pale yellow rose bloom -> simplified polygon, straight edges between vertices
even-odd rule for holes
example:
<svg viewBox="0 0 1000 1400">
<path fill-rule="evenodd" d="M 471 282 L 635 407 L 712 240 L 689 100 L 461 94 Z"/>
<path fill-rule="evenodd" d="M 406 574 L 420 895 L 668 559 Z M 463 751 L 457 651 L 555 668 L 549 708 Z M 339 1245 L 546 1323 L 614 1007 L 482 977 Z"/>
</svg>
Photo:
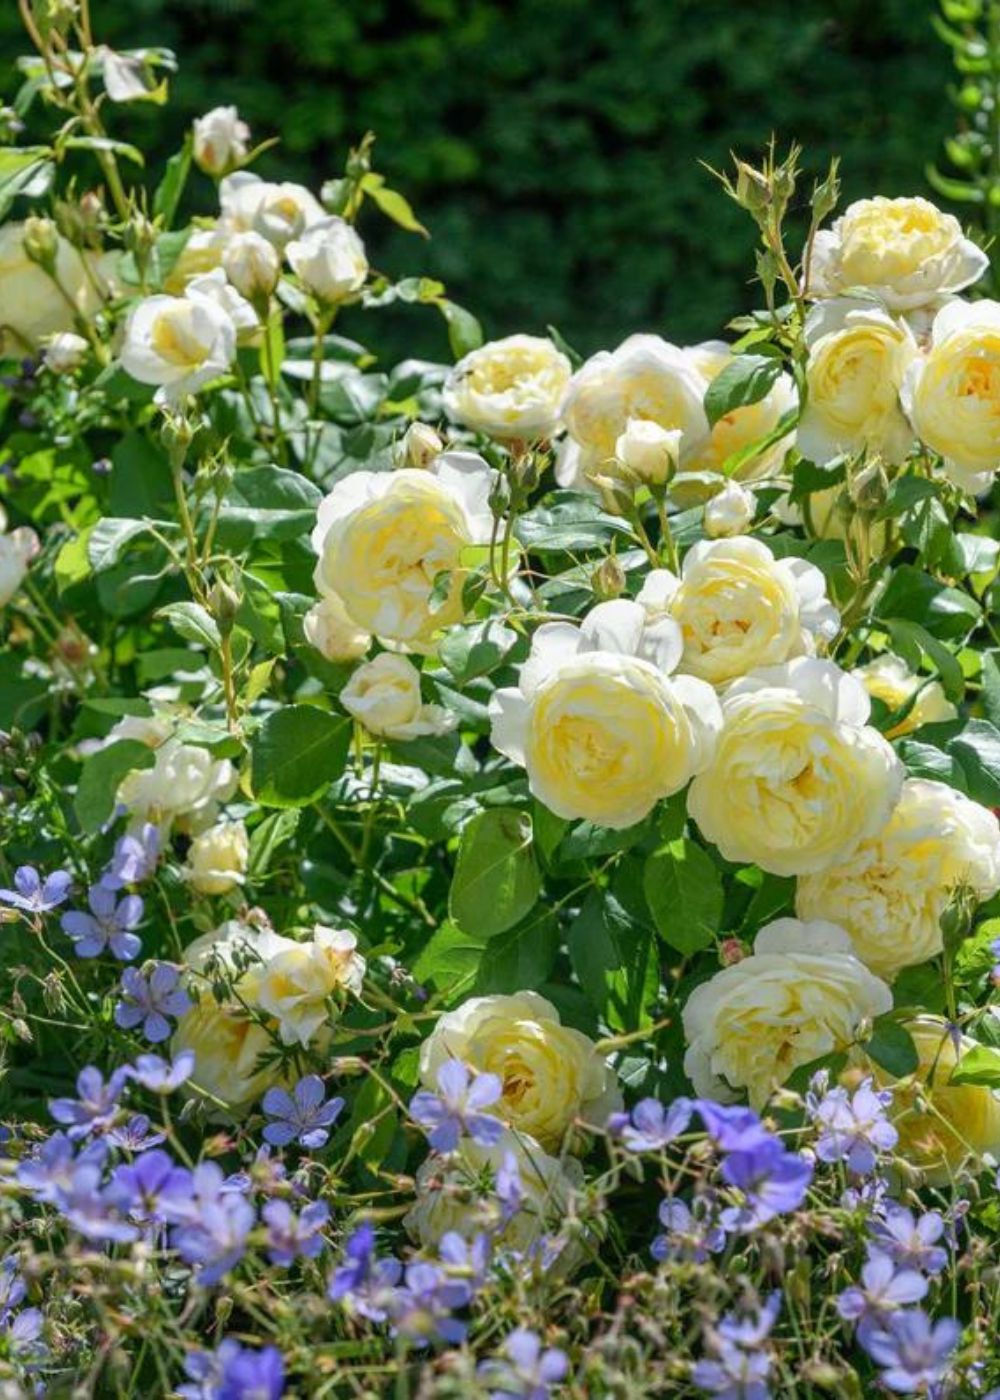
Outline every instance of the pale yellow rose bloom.
<svg viewBox="0 0 1000 1400">
<path fill-rule="evenodd" d="M 637 599 L 651 617 L 671 617 L 681 629 L 684 645 L 681 670 L 721 687 L 761 666 L 774 665 L 813 651 L 836 636 L 840 615 L 827 598 L 824 575 L 816 567 L 794 556 L 778 560 L 765 542 L 741 536 L 732 540 L 702 541 L 688 549 L 679 580 L 667 570 L 651 570 Z"/>
<path fill-rule="evenodd" d="M 913 1074 L 897 1080 L 876 1064 L 864 1061 L 864 1073 L 871 1073 L 880 1085 L 892 1087 L 893 1099 L 890 1115 L 899 1135 L 896 1153 L 912 1166 L 922 1169 L 930 1186 L 948 1186 L 965 1164 L 981 1171 L 983 1155 L 1000 1159 L 1000 1096 L 986 1085 L 948 1083 L 952 1072 L 977 1043 L 959 1034 L 958 1042 L 945 1019 L 924 1014 L 907 1024 L 919 1057 L 919 1066 Z"/>
<path fill-rule="evenodd" d="M 921 197 L 886 198 L 879 196 L 853 202 L 829 230 L 821 230 L 814 240 L 809 291 L 827 297 L 862 287 L 876 293 L 891 311 L 912 310 L 964 289 L 982 276 L 990 263 L 985 253 L 963 235 L 959 221 Z"/>
<path fill-rule="evenodd" d="M 432 651 L 436 632 L 463 619 L 462 591 L 469 550 L 489 545 L 494 523 L 489 504 L 493 473 L 475 453 L 448 452 L 439 456 L 426 470 L 407 468 L 381 473 L 358 471 L 342 479 L 320 504 L 312 544 L 319 558 L 314 576 L 320 597 L 336 597 L 350 623 L 357 629 L 418 652 Z M 436 581 L 441 574 L 450 574 L 450 583 L 440 601 L 435 594 Z"/>
<path fill-rule="evenodd" d="M 719 472 L 728 459 L 761 441 L 775 431 L 784 415 L 796 408 L 797 396 L 793 379 L 783 371 L 765 396 L 756 403 L 732 409 L 712 425 L 707 443 L 687 463 L 686 469 L 691 471 Z M 781 438 L 751 455 L 733 474 L 737 480 L 764 480 L 779 474 L 786 455 L 794 440 L 794 429 L 790 429 Z M 687 352 L 696 368 L 709 385 L 732 360 L 732 350 L 724 341 L 710 341 L 691 347 Z"/>
<path fill-rule="evenodd" d="M 722 969 L 692 992 L 681 1015 L 688 1048 L 683 1065 L 698 1095 L 727 1102 L 746 1090 L 751 1105 L 759 1110 L 797 1068 L 829 1054 L 848 1049 L 863 1024 L 892 1009 L 892 991 L 854 956 L 847 932 L 833 923 L 785 918 L 774 921 L 758 931 L 752 956 Z"/>
<path fill-rule="evenodd" d="M 913 447 L 914 433 L 903 412 L 899 398 L 906 370 L 918 354 L 915 337 L 905 322 L 895 320 L 879 306 L 858 299 L 840 298 L 814 306 L 807 318 L 805 332 L 809 353 L 806 370 L 809 395 L 797 430 L 796 445 L 803 456 L 822 465 L 841 455 L 868 450 L 892 465 L 903 461 Z"/>
<path fill-rule="evenodd" d="M 428 1089 L 436 1089 L 438 1069 L 449 1059 L 460 1060 L 476 1072 L 496 1074 L 502 1083 L 502 1098 L 490 1110 L 508 1122 L 511 1127 L 536 1139 L 548 1151 L 557 1151 L 577 1119 L 602 1128 L 610 1114 L 622 1105 L 613 1070 L 585 1034 L 562 1024 L 556 1007 L 536 993 L 527 991 L 511 995 L 474 997 L 441 1017 L 420 1050 L 420 1079 Z"/>
<path fill-rule="evenodd" d="M 74 307 L 84 317 L 92 315 L 102 302 L 95 257 L 87 253 L 91 273 L 89 277 L 83 255 L 65 239 L 57 235 L 55 258 L 56 282 L 40 265 L 29 258 L 24 248 L 25 223 L 13 222 L 0 226 L 0 350 L 5 355 L 20 355 L 38 350 L 50 336 L 75 330 Z"/>
<path fill-rule="evenodd" d="M 257 1006 L 276 1020 L 279 1037 L 284 1044 L 308 1045 L 330 1019 L 329 998 L 348 993 L 356 995 L 360 993 L 366 968 L 365 959 L 356 951 L 357 939 L 350 931 L 332 929 L 316 924 L 311 939 L 301 942 L 287 941 L 288 945 L 263 964 L 250 969 L 246 975 L 248 994 Z"/>
<path fill-rule="evenodd" d="M 905 770 L 887 741 L 867 723 L 871 705 L 863 686 L 830 661 L 801 657 L 782 666 L 763 668 L 732 684 L 723 697 L 723 729 L 710 765 L 694 779 L 688 795 L 688 811 L 703 833 L 729 861 L 756 864 L 777 875 L 810 874 L 848 856 L 864 839 L 883 827 L 898 799 Z"/>
<path fill-rule="evenodd" d="M 407 657 L 386 651 L 358 667 L 340 693 L 341 705 L 372 734 L 403 741 L 421 736 L 445 734 L 453 729 L 457 721 L 456 716 L 439 705 L 423 702 L 420 685 L 420 673 Z"/>
<path fill-rule="evenodd" d="M 560 406 L 573 370 L 568 359 L 549 338 L 517 334 L 486 344 L 468 353 L 451 369 L 442 392 L 444 408 L 453 420 L 469 428 L 503 439 L 536 439 L 549 437 L 558 425 Z"/>
<path fill-rule="evenodd" d="M 951 301 L 935 317 L 928 351 L 911 364 L 903 382 L 902 401 L 916 434 L 927 447 L 943 456 L 946 475 L 964 490 L 976 495 L 989 488 L 999 464 L 998 439 L 1000 420 L 1000 302 L 985 299 L 974 303 Z"/>
<path fill-rule="evenodd" d="M 912 732 L 926 724 L 946 722 L 957 717 L 958 712 L 954 704 L 948 700 L 939 681 L 913 674 L 902 659 L 888 652 L 853 670 L 853 674 L 861 680 L 869 694 L 883 703 L 891 713 L 900 710 L 913 698 L 913 702 L 906 716 L 886 732 L 886 737 L 893 739 Z"/>
<path fill-rule="evenodd" d="M 170 737 L 156 745 L 153 767 L 130 772 L 122 781 L 117 792 L 117 802 L 126 808 L 133 823 L 150 821 L 162 826 L 176 825 L 180 830 L 197 833 L 214 822 L 220 805 L 233 795 L 239 777 L 228 759 L 214 759 L 208 750 Z M 149 722 L 140 720 L 140 725 L 147 725 L 151 734 L 158 732 Z"/>
<path fill-rule="evenodd" d="M 580 1183 L 582 1174 L 575 1158 L 561 1160 L 547 1154 L 537 1142 L 525 1135 L 506 1130 L 498 1143 L 488 1147 L 463 1137 L 456 1152 L 445 1159 L 435 1156 L 428 1158 L 417 1171 L 415 1201 L 403 1222 L 411 1237 L 425 1249 L 433 1249 L 448 1231 L 455 1231 L 468 1238 L 484 1227 L 495 1231 L 503 1247 L 523 1253 L 564 1222 L 574 1188 Z M 493 1178 L 507 1159 L 517 1168 L 522 1194 L 519 1208 L 502 1227 L 494 1208 L 484 1204 L 483 1180 Z"/>
<path fill-rule="evenodd" d="M 942 949 L 940 918 L 958 886 L 970 888 L 981 901 L 1000 891 L 1000 826 L 992 812 L 941 782 L 910 778 L 904 782 L 899 800 L 887 824 L 866 838 L 846 860 L 798 879 L 795 908 L 801 917 L 835 919 L 850 933 L 857 955 L 880 976 L 892 978 L 903 968 L 936 956 Z"/>
<path fill-rule="evenodd" d="M 492 742 L 499 751 L 526 769 L 531 792 L 555 814 L 621 830 L 642 820 L 660 799 L 680 789 L 709 761 L 721 717 L 717 696 L 705 682 L 690 676 L 669 676 L 679 659 L 682 645 L 679 629 L 671 619 L 649 620 L 641 604 L 619 600 L 595 606 L 579 628 L 567 623 L 544 624 L 534 635 L 530 657 L 521 669 L 518 687 L 497 690 L 491 699 Z"/>
<path fill-rule="evenodd" d="M 333 593 L 322 597 L 303 617 L 303 633 L 307 642 L 318 650 L 326 660 L 333 662 L 346 662 L 358 659 L 368 651 L 372 641 L 370 633 L 359 628 L 352 622 L 341 600 Z"/>
<path fill-rule="evenodd" d="M 186 876 L 189 883 L 199 893 L 217 895 L 228 893 L 244 883 L 249 857 L 249 841 L 244 823 L 239 821 L 221 823 L 207 829 L 194 839 L 188 853 Z"/>
</svg>

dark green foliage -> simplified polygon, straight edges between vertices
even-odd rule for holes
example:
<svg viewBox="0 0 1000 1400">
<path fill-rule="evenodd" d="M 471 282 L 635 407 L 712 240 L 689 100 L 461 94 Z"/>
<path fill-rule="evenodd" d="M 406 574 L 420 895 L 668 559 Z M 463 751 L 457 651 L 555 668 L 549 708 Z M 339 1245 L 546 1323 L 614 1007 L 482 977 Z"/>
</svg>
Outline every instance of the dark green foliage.
<svg viewBox="0 0 1000 1400">
<path fill-rule="evenodd" d="M 942 92 L 950 77 L 950 55 L 932 32 L 930 0 L 756 0 L 334 0 L 94 0 L 96 29 L 111 45 L 167 44 L 183 57 L 170 108 L 110 112 L 114 131 L 148 150 L 157 175 L 192 116 L 218 103 L 237 103 L 259 139 L 280 134 L 282 144 L 260 161 L 260 173 L 319 183 L 341 169 L 347 146 L 370 128 L 379 133 L 378 168 L 408 197 L 434 237 L 430 246 L 367 213 L 363 225 L 377 264 L 397 275 L 422 272 L 441 278 L 458 302 L 475 306 L 488 336 L 554 324 L 583 352 L 614 344 L 633 330 L 655 330 L 681 342 L 707 337 L 754 299 L 746 280 L 754 234 L 746 217 L 725 199 L 699 158 L 720 169 L 732 149 L 754 155 L 771 134 L 803 143 L 808 169 L 820 173 L 834 152 L 841 154 L 845 201 L 867 193 L 927 192 L 922 170 L 954 122 Z M 388 357 L 447 354 L 443 327 L 425 312 L 405 307 L 386 311 L 379 349 Z M 23 49 L 15 4 L 0 6 L 0 53 L 5 67 Z M 199 175 L 185 197 L 204 212 L 213 208 L 212 184 Z"/>
</svg>

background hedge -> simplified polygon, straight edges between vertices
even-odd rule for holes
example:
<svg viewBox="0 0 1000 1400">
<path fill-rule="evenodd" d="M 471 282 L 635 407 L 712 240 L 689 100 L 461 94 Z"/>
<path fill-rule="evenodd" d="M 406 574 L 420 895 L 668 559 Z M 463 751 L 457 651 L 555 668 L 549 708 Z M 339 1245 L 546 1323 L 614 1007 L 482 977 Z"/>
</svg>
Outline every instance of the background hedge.
<svg viewBox="0 0 1000 1400">
<path fill-rule="evenodd" d="M 114 45 L 166 44 L 182 61 L 168 112 L 128 110 L 121 119 L 160 160 L 169 154 L 190 117 L 217 103 L 236 102 L 258 138 L 281 133 L 281 154 L 259 165 L 317 184 L 341 165 L 346 146 L 369 127 L 379 132 L 378 165 L 409 196 L 434 237 L 428 246 L 371 218 L 364 229 L 377 263 L 397 274 L 422 270 L 442 278 L 456 299 L 476 308 L 489 336 L 554 323 L 584 352 L 615 343 L 634 329 L 657 330 L 677 340 L 700 339 L 752 300 L 745 279 L 752 239 L 749 225 L 698 161 L 723 166 L 731 148 L 752 154 L 773 132 L 803 142 L 809 167 L 818 170 L 834 151 L 842 153 L 845 194 L 927 192 L 922 172 L 953 120 L 943 94 L 951 63 L 932 28 L 926 0 L 536 0 L 98 0 L 92 0 L 97 30 Z M 385 353 L 443 355 L 444 336 L 435 317 L 397 312 L 386 324 Z M 0 51 L 5 67 L 22 48 L 14 0 L 0 6 Z M 211 208 L 211 187 L 199 180 L 202 207 Z"/>
</svg>

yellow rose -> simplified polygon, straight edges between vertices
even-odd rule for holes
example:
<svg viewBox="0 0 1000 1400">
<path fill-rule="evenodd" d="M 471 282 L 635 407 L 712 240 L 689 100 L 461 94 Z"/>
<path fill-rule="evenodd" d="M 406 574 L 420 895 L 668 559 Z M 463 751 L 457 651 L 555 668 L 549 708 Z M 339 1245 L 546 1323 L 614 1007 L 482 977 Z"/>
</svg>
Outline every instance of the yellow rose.
<svg viewBox="0 0 1000 1400">
<path fill-rule="evenodd" d="M 891 713 L 900 710 L 912 700 L 912 704 L 904 718 L 886 732 L 886 737 L 893 739 L 912 732 L 926 724 L 945 722 L 957 717 L 958 710 L 946 697 L 940 682 L 913 674 L 899 657 L 886 653 L 853 670 L 853 674 L 861 680 L 869 694 L 883 703 Z"/>
<path fill-rule="evenodd" d="M 761 669 L 730 686 L 723 701 L 723 729 L 710 765 L 694 779 L 688 797 L 688 811 L 703 833 L 730 861 L 755 863 L 775 875 L 810 874 L 848 856 L 860 842 L 883 827 L 897 801 L 903 778 L 903 766 L 886 740 L 866 723 L 871 706 L 865 689 L 832 662 L 801 657 L 782 666 Z"/>
<path fill-rule="evenodd" d="M 231 234 L 227 229 L 214 224 L 207 227 L 196 228 L 188 238 L 179 256 L 172 266 L 163 284 L 164 291 L 171 295 L 182 295 L 187 285 L 192 279 L 210 273 L 222 265 L 224 253 L 229 245 Z"/>
<path fill-rule="evenodd" d="M 924 1014 L 907 1024 L 920 1060 L 915 1073 L 896 1081 L 879 1066 L 865 1062 L 864 1071 L 873 1075 L 879 1084 L 893 1088 L 893 1103 L 889 1113 L 900 1137 L 896 1151 L 909 1165 L 922 1169 L 930 1186 L 948 1186 L 965 1162 L 981 1169 L 980 1158 L 985 1154 L 1000 1158 L 1000 1100 L 994 1090 L 985 1085 L 949 1083 L 950 1075 L 977 1043 L 966 1037 L 958 1036 L 944 1019 Z"/>
<path fill-rule="evenodd" d="M 361 992 L 366 966 L 365 959 L 356 951 L 357 941 L 352 933 L 316 924 L 312 939 L 301 943 L 286 939 L 287 946 L 265 962 L 250 969 L 245 976 L 247 994 L 259 1008 L 276 1020 L 278 1032 L 282 1043 L 306 1046 L 330 1020 L 328 998 L 347 992 L 357 995 Z"/>
<path fill-rule="evenodd" d="M 536 439 L 550 437 L 558 424 L 560 405 L 573 371 L 569 359 L 547 338 L 518 334 L 486 344 L 464 356 L 449 373 L 442 392 L 444 407 L 451 418 L 467 427 L 503 439 Z"/>
<path fill-rule="evenodd" d="M 934 319 L 930 345 L 925 355 L 911 363 L 903 383 L 903 403 L 917 436 L 928 448 L 944 457 L 945 472 L 960 488 L 977 495 L 990 486 L 1000 460 L 997 429 L 1000 422 L 1000 301 L 983 300 L 975 303 L 956 301 L 945 306 Z"/>
<path fill-rule="evenodd" d="M 359 628 L 352 622 L 339 598 L 335 595 L 329 594 L 321 598 L 303 617 L 303 632 L 306 640 L 330 662 L 345 662 L 355 660 L 364 655 L 370 647 L 372 639 L 369 633 Z"/>
<path fill-rule="evenodd" d="M 826 597 L 824 576 L 816 567 L 797 557 L 777 560 L 766 543 L 746 536 L 728 540 L 702 541 L 688 549 L 679 580 L 665 570 L 652 570 L 636 600 L 653 616 L 669 616 L 679 625 L 684 641 L 682 670 L 720 687 L 758 667 L 777 664 L 816 650 L 817 643 L 832 640 L 839 626 L 839 614 Z"/>
<path fill-rule="evenodd" d="M 809 290 L 816 295 L 830 296 L 859 287 L 874 291 L 890 310 L 911 310 L 969 286 L 983 274 L 989 265 L 988 256 L 964 235 L 957 219 L 921 197 L 887 198 L 881 196 L 852 203 L 829 230 L 820 230 L 814 241 Z"/>
<path fill-rule="evenodd" d="M 726 1101 L 746 1089 L 751 1106 L 759 1109 L 798 1067 L 851 1046 L 861 1025 L 892 1009 L 891 990 L 853 955 L 849 936 L 837 925 L 823 921 L 805 922 L 785 917 L 759 930 L 752 956 L 722 969 L 692 992 L 681 1015 L 687 1046 L 684 1068 L 699 1096 Z"/>
<path fill-rule="evenodd" d="M 753 521 L 756 509 L 756 499 L 753 492 L 734 480 L 728 480 L 707 501 L 704 508 L 703 525 L 705 535 L 710 539 L 728 538 L 745 534 Z"/>
<path fill-rule="evenodd" d="M 764 397 L 754 404 L 736 408 L 721 417 L 712 427 L 708 441 L 686 466 L 689 471 L 719 472 L 729 458 L 765 438 L 775 430 L 783 416 L 796 408 L 797 398 L 793 379 L 783 372 Z M 762 480 L 779 474 L 786 455 L 792 444 L 794 428 L 775 442 L 755 453 L 734 472 L 736 480 Z M 722 341 L 710 341 L 691 347 L 687 353 L 696 368 L 709 385 L 732 360 L 732 349 Z"/>
<path fill-rule="evenodd" d="M 808 398 L 797 430 L 796 445 L 803 456 L 822 465 L 843 454 L 869 450 L 892 464 L 903 462 L 913 445 L 914 434 L 901 408 L 900 394 L 905 372 L 918 353 L 915 338 L 905 322 L 895 320 L 873 303 L 847 298 L 840 298 L 814 306 L 807 318 L 805 332 L 809 353 L 807 365 Z"/>
<path fill-rule="evenodd" d="M 48 337 L 75 329 L 74 305 L 82 316 L 90 316 L 102 301 L 85 266 L 83 256 L 66 240 L 57 234 L 55 248 L 55 271 L 58 283 L 36 262 L 28 258 L 24 248 L 25 225 L 19 221 L 0 226 L 0 351 L 8 357 L 38 350 Z M 88 258 L 93 268 L 95 258 L 88 254 Z"/>
<path fill-rule="evenodd" d="M 597 605 L 579 628 L 565 623 L 544 624 L 534 635 L 530 657 L 521 669 L 519 687 L 495 691 L 490 703 L 493 745 L 527 771 L 530 791 L 554 813 L 568 819 L 581 818 L 619 830 L 641 821 L 659 800 L 681 789 L 710 759 L 721 717 L 716 695 L 706 683 L 691 676 L 669 677 L 682 649 L 679 631 L 670 618 L 649 624 L 640 604 L 620 600 Z"/>
<path fill-rule="evenodd" d="M 200 893 L 217 895 L 226 893 L 239 887 L 244 882 L 249 856 L 249 845 L 246 829 L 242 821 L 220 823 L 199 834 L 192 843 L 188 855 L 187 880 Z"/>
<path fill-rule="evenodd" d="M 431 651 L 436 632 L 463 619 L 464 556 L 471 547 L 488 545 L 494 521 L 488 504 L 493 476 L 487 464 L 474 453 L 443 453 L 425 470 L 406 468 L 384 473 L 360 471 L 343 478 L 320 504 L 312 541 L 319 558 L 314 576 L 321 597 L 335 596 L 353 627 L 416 651 Z M 437 577 L 445 572 L 452 576 L 445 598 L 432 602 Z"/>
<path fill-rule="evenodd" d="M 503 1086 L 502 1099 L 491 1109 L 518 1131 L 534 1137 L 546 1151 L 556 1151 L 577 1119 L 603 1128 L 610 1113 L 622 1106 L 613 1071 L 588 1038 L 579 1031 L 562 1025 L 557 1008 L 538 994 L 528 991 L 510 995 L 495 995 L 469 999 L 453 1011 L 442 1015 L 420 1050 L 420 1077 L 426 1088 L 436 1089 L 438 1068 L 449 1059 L 458 1059 L 477 1072 L 497 1074 Z"/>
<path fill-rule="evenodd" d="M 795 910 L 803 918 L 835 918 L 850 932 L 857 956 L 880 975 L 892 978 L 903 968 L 936 956 L 942 949 L 940 918 L 958 885 L 971 888 L 981 901 L 1000 891 L 1000 826 L 992 812 L 941 782 L 908 778 L 903 784 L 900 799 L 885 827 L 869 836 L 846 860 L 798 880 Z"/>
<path fill-rule="evenodd" d="M 402 741 L 424 735 L 441 735 L 455 727 L 456 717 L 440 705 L 422 703 L 420 673 L 406 656 L 385 652 L 359 667 L 341 691 L 339 699 L 343 707 L 371 733 Z"/>
<path fill-rule="evenodd" d="M 556 473 L 562 485 L 581 484 L 615 457 L 617 443 L 631 420 L 649 420 L 667 430 L 680 429 L 679 468 L 685 470 L 710 436 L 702 402 L 708 384 L 687 352 L 653 335 L 633 335 L 613 352 L 600 352 L 585 363 L 571 379 L 562 407 L 562 417 L 575 451 L 562 454 Z"/>
<path fill-rule="evenodd" d="M 159 742 L 152 767 L 130 772 L 119 785 L 117 800 L 127 810 L 133 823 L 151 821 L 162 826 L 175 825 L 189 832 L 200 831 L 214 822 L 220 804 L 231 797 L 237 785 L 237 774 L 230 760 L 215 760 L 207 749 L 183 743 L 174 736 Z M 141 720 L 153 732 L 151 721 Z"/>
<path fill-rule="evenodd" d="M 559 1160 L 549 1155 L 531 1138 L 507 1129 L 497 1144 L 488 1147 L 464 1137 L 455 1153 L 446 1159 L 432 1155 L 417 1171 L 416 1200 L 403 1222 L 411 1237 L 426 1249 L 433 1249 L 448 1231 L 456 1231 L 468 1239 L 482 1227 L 494 1231 L 504 1247 L 524 1253 L 532 1248 L 544 1235 L 563 1224 L 574 1188 L 582 1177 L 576 1159 Z M 521 1194 L 518 1208 L 502 1227 L 497 1208 L 485 1200 L 484 1181 L 492 1185 L 498 1170 L 505 1165 L 516 1170 Z"/>
</svg>

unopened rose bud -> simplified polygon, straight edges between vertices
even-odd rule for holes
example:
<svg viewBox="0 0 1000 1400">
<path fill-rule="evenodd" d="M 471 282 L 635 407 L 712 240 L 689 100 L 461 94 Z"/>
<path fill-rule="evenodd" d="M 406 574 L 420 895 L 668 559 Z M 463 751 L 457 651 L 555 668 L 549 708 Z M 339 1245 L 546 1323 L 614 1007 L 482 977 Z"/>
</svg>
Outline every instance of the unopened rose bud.
<svg viewBox="0 0 1000 1400">
<path fill-rule="evenodd" d="M 755 498 L 753 493 L 734 481 L 729 481 L 704 507 L 704 529 L 707 536 L 712 539 L 736 536 L 744 533 L 752 521 L 755 513 Z"/>
<path fill-rule="evenodd" d="M 193 157 L 195 162 L 204 173 L 217 178 L 227 174 L 246 159 L 250 138 L 250 130 L 247 124 L 240 119 L 236 106 L 216 107 L 193 122 Z"/>
<path fill-rule="evenodd" d="M 681 429 L 666 429 L 652 420 L 631 418 L 627 422 L 624 432 L 616 439 L 615 456 L 631 477 L 647 485 L 664 485 L 672 479 L 676 471 L 680 449 Z"/>
<path fill-rule="evenodd" d="M 60 332 L 51 336 L 46 345 L 43 358 L 44 365 L 55 374 L 71 373 L 82 365 L 90 353 L 90 345 L 85 338 L 72 332 Z"/>
<path fill-rule="evenodd" d="M 258 232 L 248 231 L 236 235 L 228 242 L 222 256 L 222 265 L 229 282 L 246 298 L 253 304 L 270 297 L 277 285 L 280 273 L 281 260 L 277 249 Z"/>
<path fill-rule="evenodd" d="M 138 263 L 142 264 L 148 259 L 156 243 L 157 233 L 155 225 L 144 215 L 136 211 L 124 229 L 124 242 L 127 249 L 132 252 Z"/>
<path fill-rule="evenodd" d="M 350 224 L 336 216 L 310 226 L 300 237 L 288 243 L 285 252 L 291 267 L 307 290 L 326 306 L 333 306 L 356 295 L 364 285 L 369 267 L 363 242 Z"/>
<path fill-rule="evenodd" d="M 848 483 L 848 493 L 852 502 L 859 511 L 873 514 L 884 506 L 888 497 L 889 482 L 881 462 L 872 462 L 851 478 Z"/>
<path fill-rule="evenodd" d="M 400 443 L 400 465 L 413 468 L 426 468 L 444 449 L 443 441 L 435 429 L 429 425 L 415 420 L 407 429 Z"/>
<path fill-rule="evenodd" d="M 24 250 L 28 258 L 50 272 L 54 272 L 59 244 L 57 227 L 51 219 L 33 216 L 25 220 L 22 237 Z"/>
<path fill-rule="evenodd" d="M 612 555 L 605 558 L 592 574 L 591 583 L 595 595 L 602 601 L 612 600 L 621 596 L 626 586 L 626 576 L 621 564 L 616 556 Z"/>
<path fill-rule="evenodd" d="M 232 587 L 221 579 L 217 579 L 210 590 L 208 600 L 210 611 L 217 622 L 221 633 L 224 637 L 232 630 L 240 605 L 240 597 Z"/>
<path fill-rule="evenodd" d="M 745 162 L 736 160 L 737 179 L 733 193 L 737 203 L 751 214 L 755 219 L 765 214 L 771 202 L 771 187 L 765 175 Z"/>
<path fill-rule="evenodd" d="M 719 950 L 719 958 L 723 966 L 731 966 L 745 959 L 747 955 L 746 950 L 738 938 L 727 938 L 721 944 Z"/>
<path fill-rule="evenodd" d="M 105 212 L 103 201 L 99 192 L 95 191 L 87 191 L 81 197 L 78 204 L 79 215 L 86 229 L 92 231 L 99 228 L 103 220 Z"/>
</svg>

